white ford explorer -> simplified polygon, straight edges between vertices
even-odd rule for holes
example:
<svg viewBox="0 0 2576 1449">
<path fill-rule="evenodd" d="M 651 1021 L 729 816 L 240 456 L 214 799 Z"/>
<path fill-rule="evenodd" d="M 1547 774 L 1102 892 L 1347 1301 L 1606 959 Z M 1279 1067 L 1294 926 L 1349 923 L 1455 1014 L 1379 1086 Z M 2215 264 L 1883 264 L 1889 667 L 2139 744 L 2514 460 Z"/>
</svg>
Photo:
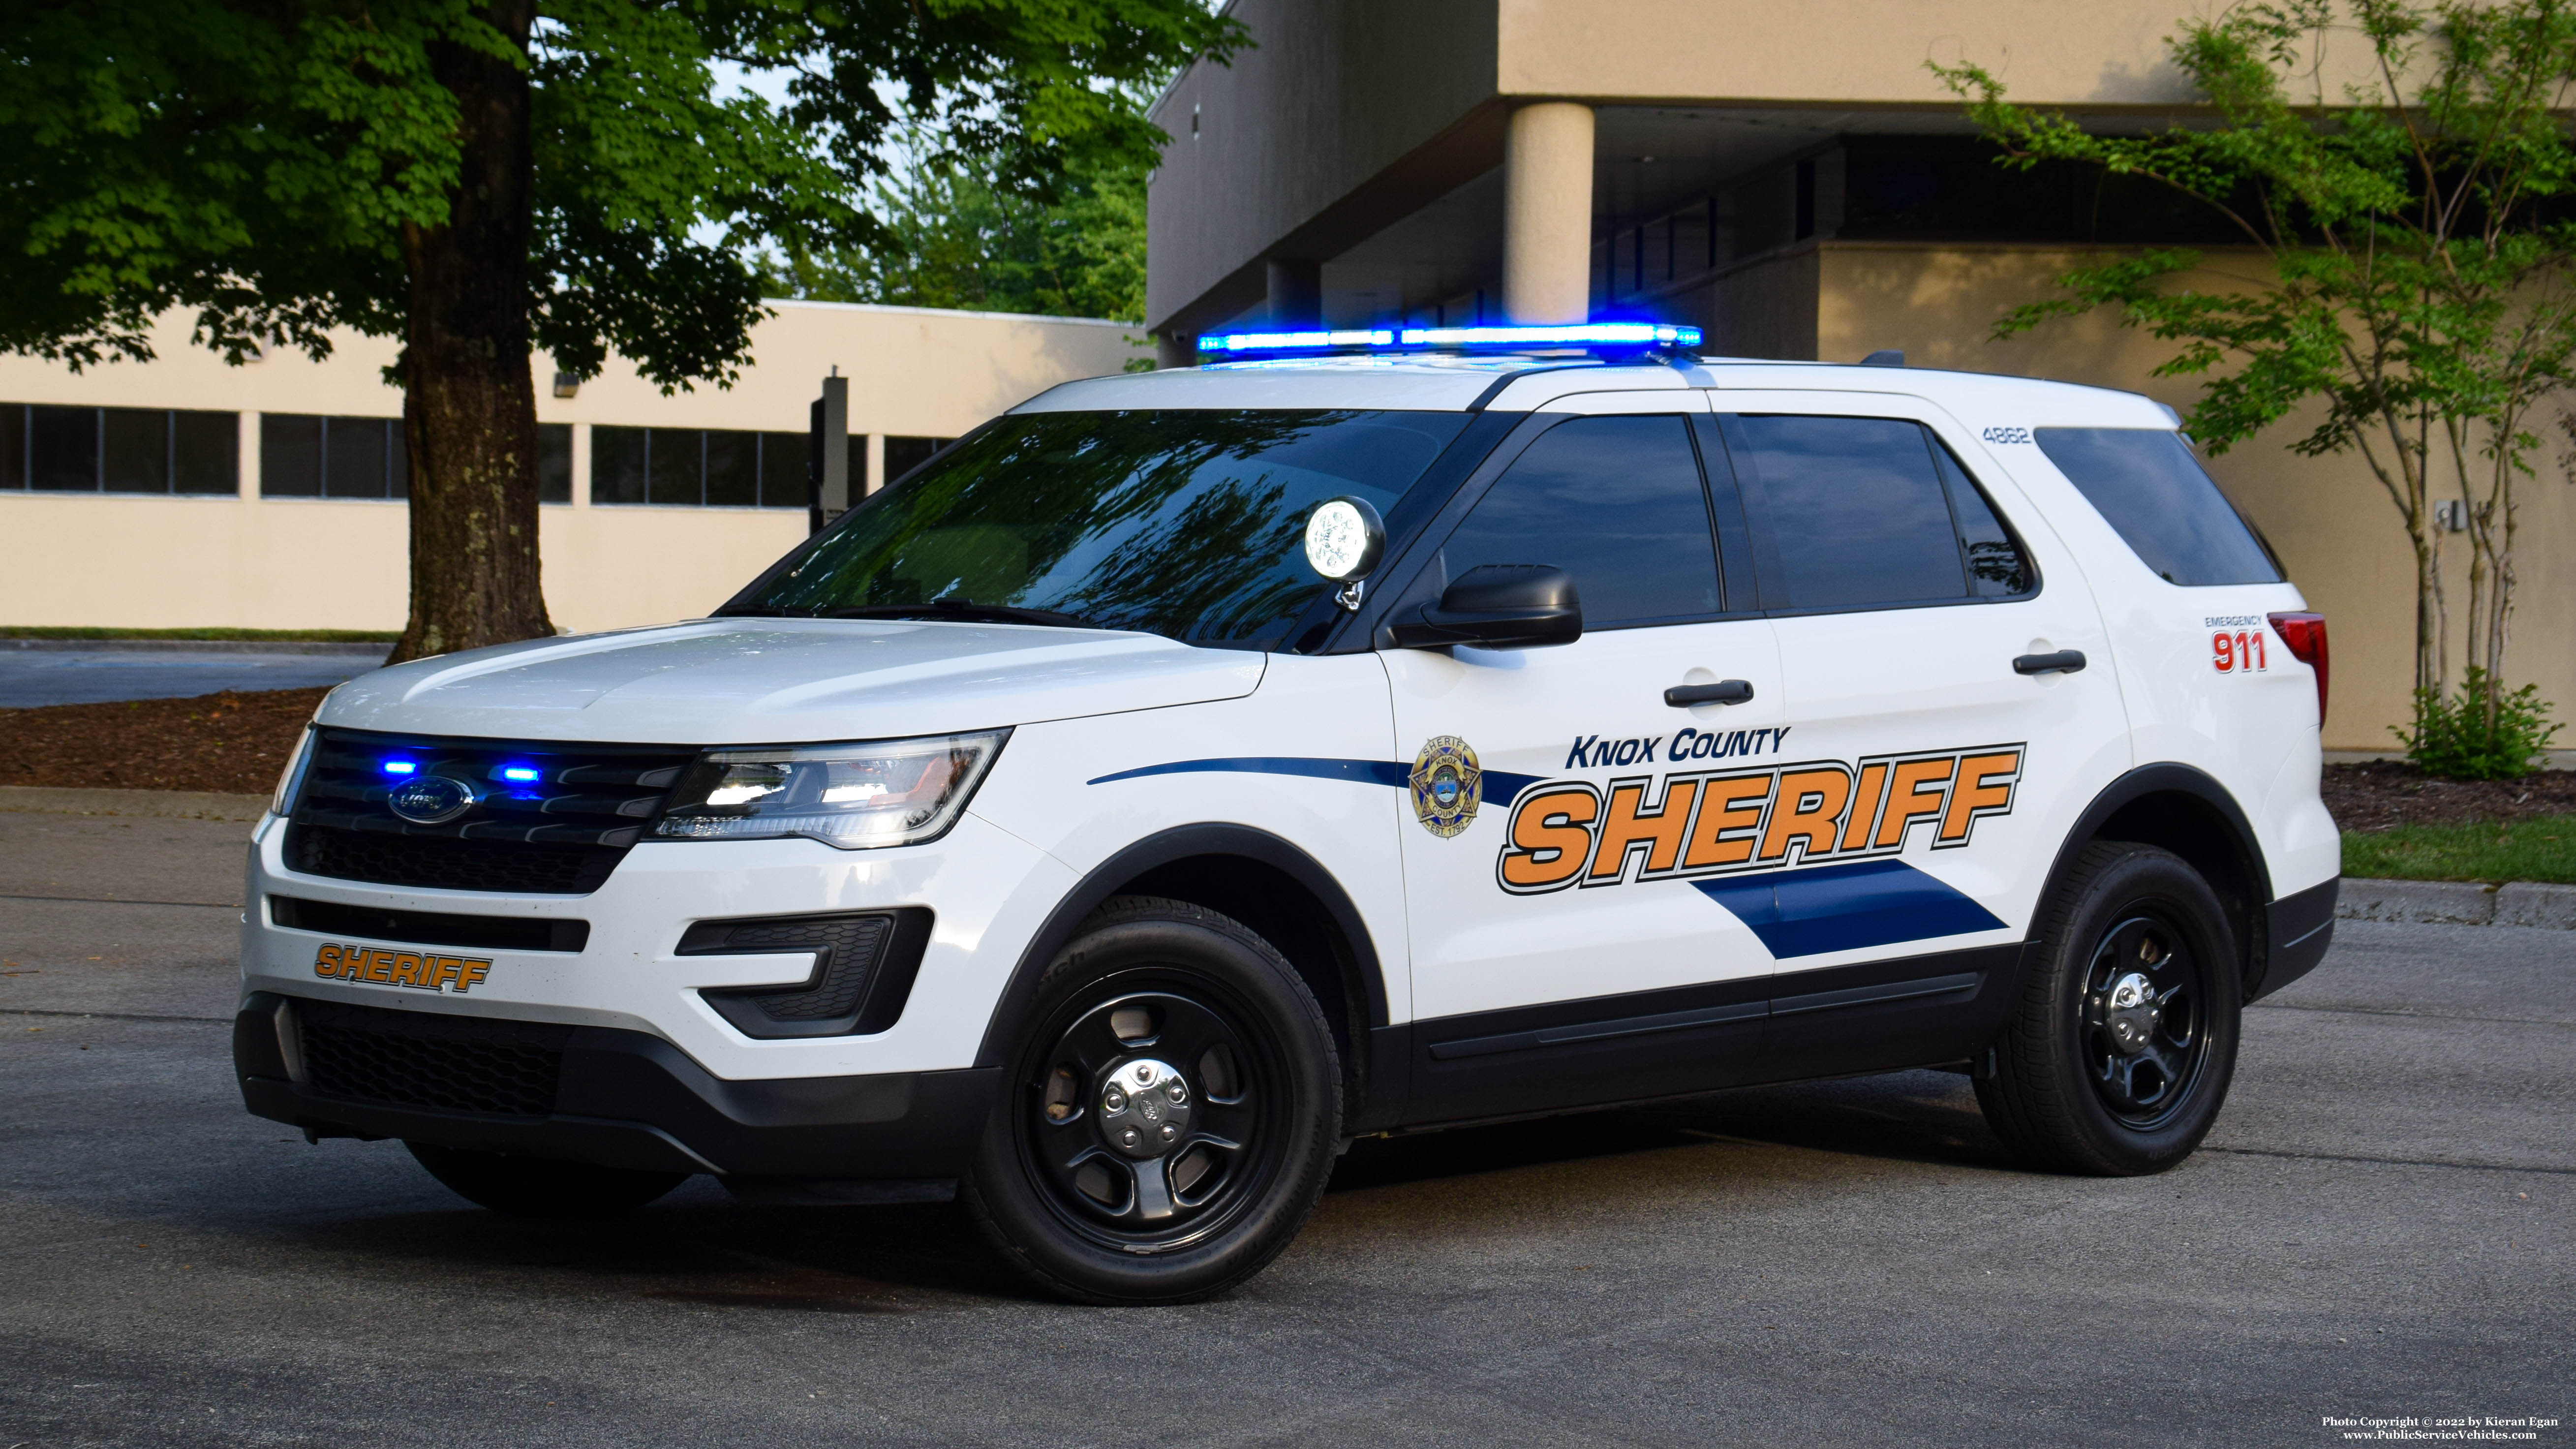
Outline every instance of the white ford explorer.
<svg viewBox="0 0 2576 1449">
<path fill-rule="evenodd" d="M 1924 370 L 1625 355 L 1419 351 L 1242 362 L 1064 384 L 991 422 L 856 507 L 704 620 L 427 658 L 346 683 L 321 708 L 252 847 L 235 1058 L 248 1109 L 320 1136 L 400 1140 L 438 1180 L 488 1208 L 563 1217 L 635 1208 L 701 1172 L 756 1200 L 962 1200 L 1004 1256 L 1053 1292 L 1098 1303 L 1185 1301 L 1245 1280 L 1288 1244 L 1349 1139 L 1824 1076 L 1941 1065 L 1968 1073 L 1995 1131 L 2034 1166 L 2099 1175 L 2161 1171 L 2194 1151 L 2229 1089 L 2243 1005 L 2310 970 L 2330 940 L 2339 844 L 2318 792 L 2326 633 L 2156 403 L 2116 391 Z"/>
</svg>

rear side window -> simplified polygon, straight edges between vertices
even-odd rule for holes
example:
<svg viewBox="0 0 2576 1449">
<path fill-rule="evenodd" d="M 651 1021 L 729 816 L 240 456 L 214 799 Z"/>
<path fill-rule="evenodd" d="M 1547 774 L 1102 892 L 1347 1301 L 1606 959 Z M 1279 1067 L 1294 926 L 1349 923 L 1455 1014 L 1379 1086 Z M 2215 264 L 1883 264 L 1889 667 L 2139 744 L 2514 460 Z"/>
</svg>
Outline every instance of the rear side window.
<svg viewBox="0 0 2576 1449">
<path fill-rule="evenodd" d="M 1489 564 L 1544 564 L 1564 569 L 1576 583 L 1587 629 L 1704 616 L 1720 613 L 1720 577 L 1701 474 L 1686 422 L 1678 416 L 1614 416 L 1571 419 L 1544 433 L 1499 477 L 1441 548 L 1425 591 L 1428 598 L 1472 568 Z"/>
<path fill-rule="evenodd" d="M 1766 607 L 1790 610 L 1846 610 L 1940 603 L 2027 594 L 2035 582 L 2024 554 L 1975 485 L 1939 441 L 1913 420 L 1883 418 L 1745 415 L 1720 418 L 1752 526 Z"/>
<path fill-rule="evenodd" d="M 2252 532 L 2176 433 L 2160 430 L 2093 428 L 2040 428 L 2033 431 L 2043 452 L 2095 507 L 2149 569 L 2174 585 L 2193 586 L 2281 583 L 2280 572 Z"/>
</svg>

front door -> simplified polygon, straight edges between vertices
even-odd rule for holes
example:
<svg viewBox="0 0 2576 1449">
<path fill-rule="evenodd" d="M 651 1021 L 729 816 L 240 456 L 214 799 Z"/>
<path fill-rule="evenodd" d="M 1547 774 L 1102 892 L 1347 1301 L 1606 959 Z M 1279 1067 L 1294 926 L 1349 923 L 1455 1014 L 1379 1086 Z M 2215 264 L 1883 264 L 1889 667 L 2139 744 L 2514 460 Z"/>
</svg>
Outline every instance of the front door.
<svg viewBox="0 0 2576 1449">
<path fill-rule="evenodd" d="M 1585 634 L 1573 645 L 1514 651 L 1384 649 L 1400 750 L 1415 750 L 1414 816 L 1403 845 L 1416 1019 L 1413 1118 L 1495 1114 L 1721 1085 L 1747 1066 L 1759 1034 L 1770 956 L 1744 924 L 1677 879 L 1691 853 L 1734 849 L 1732 840 L 1688 838 L 1697 796 L 1710 780 L 1777 759 L 1786 715 L 1772 630 L 1751 608 L 1750 578 L 1730 582 L 1720 564 L 1693 420 L 1704 394 L 1668 393 L 1567 399 L 1557 406 L 1585 414 L 1554 423 L 1504 468 L 1398 599 L 1397 612 L 1437 597 L 1447 582 L 1482 564 L 1547 564 L 1569 572 L 1582 599 Z M 1667 703 L 1667 689 L 1729 684 L 1744 703 Z"/>
</svg>

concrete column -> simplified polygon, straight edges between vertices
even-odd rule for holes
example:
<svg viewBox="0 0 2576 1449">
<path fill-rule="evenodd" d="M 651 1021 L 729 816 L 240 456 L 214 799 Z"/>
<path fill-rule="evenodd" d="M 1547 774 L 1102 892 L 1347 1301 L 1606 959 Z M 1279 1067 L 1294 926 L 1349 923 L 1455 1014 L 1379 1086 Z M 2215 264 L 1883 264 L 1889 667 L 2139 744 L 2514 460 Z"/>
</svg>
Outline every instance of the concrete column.
<svg viewBox="0 0 2576 1449">
<path fill-rule="evenodd" d="M 237 471 L 240 494 L 243 499 L 255 501 L 262 497 L 261 449 L 262 415 L 254 410 L 240 413 Z"/>
<path fill-rule="evenodd" d="M 1588 320 L 1589 279 L 1595 118 L 1591 107 L 1568 102 L 1539 102 L 1522 106 L 1509 117 L 1505 165 L 1504 309 L 1510 321 L 1520 324 L 1578 323 Z"/>
<path fill-rule="evenodd" d="M 1195 366 L 1198 360 L 1194 338 L 1170 333 L 1155 334 L 1156 363 L 1157 369 L 1184 368 Z"/>
<path fill-rule="evenodd" d="M 1269 325 L 1280 330 L 1309 330 L 1321 327 L 1321 263 L 1313 261 L 1272 259 L 1267 264 L 1267 308 Z"/>
</svg>

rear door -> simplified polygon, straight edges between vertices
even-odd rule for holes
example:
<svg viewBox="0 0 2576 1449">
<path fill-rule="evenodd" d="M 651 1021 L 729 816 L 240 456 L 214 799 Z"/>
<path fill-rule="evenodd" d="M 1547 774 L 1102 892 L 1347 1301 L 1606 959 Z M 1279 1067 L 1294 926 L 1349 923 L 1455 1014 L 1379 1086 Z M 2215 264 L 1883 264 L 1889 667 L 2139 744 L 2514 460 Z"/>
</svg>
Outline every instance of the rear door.
<svg viewBox="0 0 2576 1449">
<path fill-rule="evenodd" d="M 1585 635 L 1573 645 L 1512 651 L 1381 649 L 1392 688 L 1399 751 L 1414 749 L 1413 821 L 1402 832 L 1418 1048 L 1411 1111 L 1417 1121 L 1493 1114 L 1718 1086 L 1750 1069 L 1771 960 L 1749 929 L 1680 881 L 1701 776 L 1773 757 L 1784 712 L 1772 630 L 1755 612 L 1748 563 L 1731 575 L 1720 565 L 1696 422 L 1704 394 L 1668 392 L 1568 398 L 1551 407 L 1580 414 L 1548 424 L 1465 509 L 1394 604 L 1396 615 L 1437 597 L 1449 581 L 1482 564 L 1547 564 L 1569 571 L 1584 602 Z M 1732 680 L 1751 688 L 1744 704 L 1668 705 L 1667 688 Z"/>
<path fill-rule="evenodd" d="M 1890 394 L 1720 394 L 1709 419 L 1740 487 L 1762 600 L 1778 637 L 1791 740 L 1763 835 L 1763 856 L 1779 867 L 1767 881 L 1742 877 L 1729 904 L 1769 916 L 1762 934 L 1778 962 L 1765 1056 L 1770 1071 L 1810 1075 L 1967 1053 L 1999 1010 L 2047 874 L 2075 815 L 2130 763 L 2125 714 L 2096 604 L 2072 557 L 2002 475 L 1937 407 Z"/>
</svg>

